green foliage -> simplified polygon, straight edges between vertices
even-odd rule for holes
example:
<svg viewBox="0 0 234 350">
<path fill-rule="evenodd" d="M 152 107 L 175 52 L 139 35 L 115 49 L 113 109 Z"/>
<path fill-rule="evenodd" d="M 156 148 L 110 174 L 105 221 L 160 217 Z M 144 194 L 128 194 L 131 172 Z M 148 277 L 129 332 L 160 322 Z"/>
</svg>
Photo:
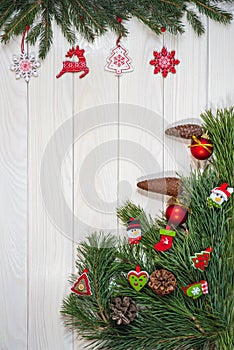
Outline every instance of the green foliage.
<svg viewBox="0 0 234 350">
<path fill-rule="evenodd" d="M 13 36 L 21 34 L 24 32 L 26 25 L 30 25 L 31 29 L 27 38 L 28 43 L 34 44 L 39 38 L 39 57 L 44 58 L 48 52 L 53 41 L 53 19 L 58 24 L 69 43 L 74 44 L 76 39 L 75 31 L 77 31 L 89 41 L 93 41 L 96 36 L 104 34 L 109 29 L 115 31 L 117 35 L 127 35 L 127 30 L 125 24 L 127 20 L 133 16 L 137 18 L 157 34 L 161 34 L 161 27 L 165 26 L 171 34 L 184 33 L 183 15 L 186 15 L 188 21 L 192 26 L 195 32 L 200 35 L 205 31 L 200 14 L 204 15 L 213 20 L 225 24 L 229 23 L 232 19 L 231 13 L 222 9 L 223 5 L 234 1 L 234 0 L 217 0 L 213 1 L 205 0 L 193 0 L 187 1 L 177 0 L 173 1 L 163 0 L 118 0 L 114 1 L 110 0 L 94 0 L 90 1 L 80 0 L 17 0 L 2 0 L 0 10 L 0 28 L 3 32 L 1 38 L 4 43 L 8 42 Z M 119 18 L 123 18 L 124 22 L 120 23 L 115 19 Z"/>
<path fill-rule="evenodd" d="M 62 309 L 66 324 L 76 330 L 79 336 L 90 341 L 88 348 L 98 350 L 104 349 L 121 350 L 232 350 L 234 346 L 234 300 L 233 296 L 234 278 L 233 269 L 234 265 L 233 212 L 233 195 L 220 209 L 207 207 L 206 200 L 212 189 L 225 181 L 229 181 L 229 185 L 233 187 L 233 139 L 234 125 L 233 121 L 234 109 L 218 110 L 215 117 L 210 110 L 203 114 L 204 128 L 208 130 L 214 146 L 214 154 L 210 164 L 203 170 L 192 171 L 188 178 L 181 178 L 183 185 L 182 200 L 188 204 L 191 210 L 186 224 L 175 229 L 177 233 L 170 251 L 156 252 L 153 245 L 160 240 L 159 229 L 165 226 L 165 217 L 153 219 L 146 214 L 142 208 L 128 201 L 121 207 L 117 209 L 117 215 L 126 227 L 129 217 L 139 218 L 141 222 L 143 236 L 140 245 L 130 245 L 126 239 L 118 240 L 114 235 L 94 234 L 88 237 L 88 241 L 78 245 L 76 265 L 80 275 L 85 268 L 89 268 L 89 276 L 93 296 L 81 297 L 72 293 L 64 299 Z M 173 294 L 162 297 L 153 293 L 149 286 L 145 286 L 140 292 L 135 291 L 127 282 L 127 273 L 138 265 L 150 273 L 159 268 L 164 268 L 174 273 L 177 279 L 177 286 Z M 110 302 L 114 296 L 129 296 L 135 301 L 138 308 L 138 314 L 134 322 L 127 326 L 117 326 L 111 318 Z M 210 293 L 194 300 L 183 294 L 182 287 L 201 280 L 208 280 Z M 209 247 L 212 247 L 211 259 L 207 268 L 202 272 L 192 267 L 189 257 Z M 73 283 L 76 277 L 72 276 Z"/>
</svg>

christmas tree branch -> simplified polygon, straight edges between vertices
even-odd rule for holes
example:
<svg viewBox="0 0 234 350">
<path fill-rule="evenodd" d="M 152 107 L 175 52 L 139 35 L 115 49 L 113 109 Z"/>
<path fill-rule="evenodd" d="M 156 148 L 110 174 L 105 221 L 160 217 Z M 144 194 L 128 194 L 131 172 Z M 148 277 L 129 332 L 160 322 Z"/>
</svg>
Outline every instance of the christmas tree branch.
<svg viewBox="0 0 234 350">
<path fill-rule="evenodd" d="M 182 23 L 183 16 L 186 12 L 188 21 L 192 26 L 196 33 L 200 35 L 205 31 L 204 27 L 200 18 L 191 7 L 192 6 L 197 9 L 199 13 L 204 14 L 211 19 L 224 24 L 230 23 L 232 19 L 232 13 L 222 10 L 222 6 L 227 0 L 217 1 L 211 4 L 209 0 L 194 0 L 189 2 L 182 0 L 166 0 L 154 1 L 146 0 L 142 1 L 138 0 L 120 0 L 116 1 L 104 0 L 84 1 L 86 0 L 55 0 L 52 2 L 47 0 L 43 1 L 34 0 L 16 1 L 2 0 L 0 12 L 0 28 L 3 32 L 2 41 L 6 43 L 16 35 L 23 34 L 26 25 L 32 26 L 33 34 L 28 36 L 28 41 L 34 43 L 39 39 L 40 53 L 40 57 L 44 58 L 49 50 L 53 37 L 51 22 L 55 20 L 65 37 L 70 43 L 74 43 L 75 39 L 75 35 L 74 28 L 89 41 L 93 41 L 98 35 L 101 35 L 110 29 L 115 31 L 119 35 L 126 35 L 128 31 L 124 24 L 117 21 L 117 17 L 127 21 L 133 16 L 136 17 L 157 34 L 161 34 L 160 28 L 164 25 L 171 34 L 184 33 L 184 26 Z M 40 22 L 42 26 L 41 30 L 37 27 Z M 45 22 L 45 13 L 47 13 L 47 19 Z M 219 6 L 213 5 L 218 3 Z"/>
</svg>

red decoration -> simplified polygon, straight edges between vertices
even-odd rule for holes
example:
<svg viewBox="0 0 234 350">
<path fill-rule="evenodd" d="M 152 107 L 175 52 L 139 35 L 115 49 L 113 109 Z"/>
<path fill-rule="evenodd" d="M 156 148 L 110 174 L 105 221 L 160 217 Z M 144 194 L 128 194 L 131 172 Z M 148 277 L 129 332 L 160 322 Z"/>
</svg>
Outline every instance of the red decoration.
<svg viewBox="0 0 234 350">
<path fill-rule="evenodd" d="M 116 44 L 116 46 L 112 49 L 111 54 L 108 58 L 107 61 L 108 62 L 106 66 L 105 65 L 105 70 L 107 70 L 115 73 L 116 76 L 120 76 L 124 73 L 133 71 L 133 69 L 131 65 L 130 66 L 131 60 L 132 59 L 128 57 L 128 52 L 120 43 L 121 36 L 117 39 Z"/>
<path fill-rule="evenodd" d="M 81 74 L 79 78 L 83 78 L 85 76 L 89 73 L 89 69 L 86 64 L 86 59 L 84 56 L 85 49 L 80 49 L 77 45 L 75 49 L 74 47 L 68 51 L 65 57 L 71 58 L 74 56 L 76 56 L 77 57 L 79 61 L 78 62 L 68 61 L 63 61 L 63 67 L 59 74 L 55 77 L 58 78 L 60 77 L 65 73 L 72 72 L 70 73 L 82 72 L 83 70 L 83 74 Z"/>
<path fill-rule="evenodd" d="M 87 275 L 88 271 L 88 269 L 85 269 L 82 274 L 75 283 L 73 287 L 71 289 L 73 292 L 79 295 L 92 295 L 92 293 L 90 287 L 89 280 Z"/>
<path fill-rule="evenodd" d="M 166 217 L 168 221 L 168 224 L 171 225 L 178 226 L 186 222 L 188 215 L 188 210 L 184 207 L 178 204 L 172 204 L 174 205 L 169 205 L 166 210 Z"/>
<path fill-rule="evenodd" d="M 163 47 L 161 51 L 161 52 L 154 51 L 153 53 L 154 57 L 149 63 L 155 67 L 154 70 L 154 74 L 157 74 L 161 72 L 163 77 L 166 78 L 169 72 L 175 74 L 176 72 L 175 65 L 177 65 L 181 62 L 177 59 L 175 59 L 175 51 L 170 51 L 172 52 L 167 51 L 166 47 Z"/>
<path fill-rule="evenodd" d="M 197 299 L 199 297 L 203 294 L 208 294 L 208 282 L 204 280 L 201 280 L 201 281 L 193 283 L 185 287 L 182 287 L 182 289 L 187 296 L 193 298 L 193 299 Z"/>
<path fill-rule="evenodd" d="M 163 33 L 166 32 L 166 27 L 162 26 L 161 29 L 162 34 Z"/>
<path fill-rule="evenodd" d="M 168 225 L 167 224 L 166 229 L 160 229 L 160 241 L 154 245 L 155 250 L 160 251 L 165 251 L 171 248 L 173 241 L 174 236 L 175 238 L 176 232 L 171 230 L 170 231 L 170 226 Z"/>
<path fill-rule="evenodd" d="M 192 262 L 193 267 L 198 269 L 202 271 L 204 271 L 205 267 L 207 267 L 210 259 L 210 253 L 212 252 L 212 248 L 208 247 L 206 250 L 199 253 L 195 253 L 195 256 L 191 256 L 190 258 Z"/>
<path fill-rule="evenodd" d="M 197 159 L 199 160 L 203 160 L 207 159 L 212 155 L 213 151 L 213 146 L 210 142 L 208 138 L 202 137 L 197 137 L 193 135 L 192 138 L 192 142 L 190 146 L 187 147 L 190 147 L 191 154 Z"/>
<path fill-rule="evenodd" d="M 141 270 L 139 265 L 136 266 L 136 271 L 133 270 L 129 271 L 127 277 L 130 284 L 136 291 L 140 291 L 146 284 L 148 280 L 149 276 L 147 272 L 145 271 L 141 271 Z"/>
</svg>

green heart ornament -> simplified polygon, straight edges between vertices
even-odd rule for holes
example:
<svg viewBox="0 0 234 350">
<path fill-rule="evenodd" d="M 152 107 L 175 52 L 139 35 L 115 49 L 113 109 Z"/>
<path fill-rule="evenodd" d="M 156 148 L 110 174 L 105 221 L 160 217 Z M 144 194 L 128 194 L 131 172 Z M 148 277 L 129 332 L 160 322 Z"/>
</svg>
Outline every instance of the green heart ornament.
<svg viewBox="0 0 234 350">
<path fill-rule="evenodd" d="M 128 281 L 131 286 L 137 291 L 139 291 L 146 285 L 149 278 L 149 276 L 147 272 L 145 271 L 140 271 L 140 266 L 136 265 L 136 270 L 132 270 L 128 272 Z"/>
</svg>

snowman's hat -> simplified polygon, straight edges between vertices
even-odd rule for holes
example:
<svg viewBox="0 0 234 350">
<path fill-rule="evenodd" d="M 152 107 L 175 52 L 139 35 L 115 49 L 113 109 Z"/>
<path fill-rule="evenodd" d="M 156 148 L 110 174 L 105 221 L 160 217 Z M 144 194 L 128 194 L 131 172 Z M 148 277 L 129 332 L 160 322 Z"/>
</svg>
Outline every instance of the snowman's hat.
<svg viewBox="0 0 234 350">
<path fill-rule="evenodd" d="M 130 218 L 128 221 L 127 231 L 128 230 L 137 229 L 141 229 L 141 225 L 140 221 L 134 218 Z"/>
<path fill-rule="evenodd" d="M 215 187 L 212 191 L 212 192 L 222 195 L 222 197 L 223 197 L 225 201 L 227 201 L 229 197 L 230 197 L 233 192 L 233 188 L 229 188 L 227 183 L 224 183 L 218 187 Z"/>
</svg>

